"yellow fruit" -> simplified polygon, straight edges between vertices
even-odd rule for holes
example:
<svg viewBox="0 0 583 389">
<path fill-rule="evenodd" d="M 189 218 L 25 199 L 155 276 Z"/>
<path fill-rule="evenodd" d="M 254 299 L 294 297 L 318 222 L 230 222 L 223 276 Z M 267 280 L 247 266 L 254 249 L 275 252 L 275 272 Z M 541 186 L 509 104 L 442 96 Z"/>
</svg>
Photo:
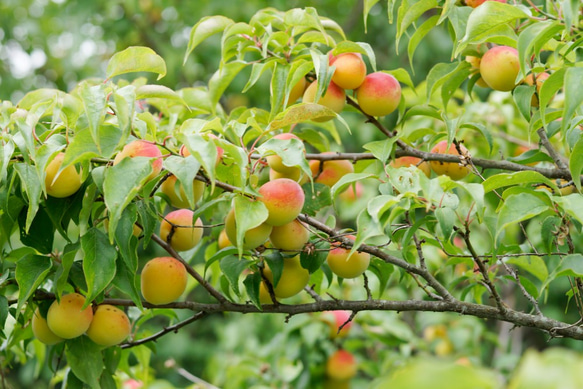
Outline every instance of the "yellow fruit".
<svg viewBox="0 0 583 389">
<path fill-rule="evenodd" d="M 82 176 L 73 165 L 69 165 L 59 173 L 65 154 L 63 153 L 59 153 L 54 158 L 46 167 L 45 184 L 46 190 L 48 195 L 53 197 L 60 198 L 68 197 L 75 193 L 82 186 Z"/>
<path fill-rule="evenodd" d="M 356 361 L 353 355 L 349 352 L 345 350 L 338 350 L 331 355 L 327 361 L 326 366 L 326 375 L 330 378 L 334 380 L 341 381 L 345 381 L 349 380 L 355 376 L 357 372 L 357 366 Z"/>
<path fill-rule="evenodd" d="M 131 325 L 129 319 L 123 310 L 111 305 L 103 304 L 104 305 L 99 305 L 94 313 L 93 319 L 87 331 L 87 334 L 91 340 L 97 344 L 108 347 L 119 344 L 129 336 L 131 329 Z"/>
<path fill-rule="evenodd" d="M 189 208 L 191 207 L 183 187 L 177 180 L 176 176 L 171 175 L 161 184 L 160 189 L 169 199 L 172 206 L 176 208 Z M 204 192 L 205 184 L 201 181 L 195 179 L 193 182 L 193 203 L 196 204 L 202 197 Z"/>
<path fill-rule="evenodd" d="M 341 247 L 337 244 L 333 244 L 327 256 L 327 262 L 333 273 L 342 278 L 356 278 L 363 274 L 370 264 L 370 254 L 363 252 L 355 252 L 349 256 L 350 250 Z M 352 239 L 356 239 L 353 235 L 348 237 Z"/>
<path fill-rule="evenodd" d="M 272 230 L 272 226 L 263 222 L 262 224 L 245 232 L 243 240 L 243 249 L 254 249 L 265 243 L 267 241 Z M 229 241 L 236 245 L 237 239 L 236 241 L 237 233 L 236 222 L 234 209 L 231 209 L 227 215 L 225 221 L 225 230 Z"/>
<path fill-rule="evenodd" d="M 160 238 L 170 244 L 176 251 L 185 251 L 194 248 L 201 240 L 203 233 L 203 226 L 202 222 L 199 218 L 193 221 L 193 211 L 186 209 L 181 209 L 171 212 L 166 215 L 160 226 Z"/>
<path fill-rule="evenodd" d="M 293 296 L 299 293 L 307 284 L 309 280 L 309 272 L 301 266 L 299 255 L 292 258 L 287 258 L 283 259 L 284 263 L 282 273 L 277 285 L 274 288 L 275 297 L 279 298 L 285 298 Z M 271 270 L 267 265 L 263 271 L 263 273 L 268 280 L 273 284 L 273 275 Z M 268 298 L 270 300 L 269 295 Z"/>
<path fill-rule="evenodd" d="M 37 308 L 33 314 L 32 323 L 32 331 L 35 337 L 41 342 L 47 345 L 54 345 L 65 340 L 52 332 L 48 326 L 47 321 L 41 314 L 40 310 Z"/>
<path fill-rule="evenodd" d="M 158 305 L 171 303 L 179 298 L 185 292 L 187 281 L 187 271 L 183 264 L 179 261 L 172 257 L 158 257 L 149 261 L 144 267 L 141 274 L 141 291 L 143 296 L 146 301 L 152 304 Z"/>
<path fill-rule="evenodd" d="M 77 293 L 71 293 L 62 296 L 60 301 L 55 300 L 51 305 L 48 311 L 47 318 L 47 322 L 48 326 L 53 333 L 58 336 L 65 339 L 71 339 L 79 336 L 87 331 L 93 318 L 93 311 L 91 306 L 87 306 L 85 309 L 81 309 L 86 300 L 85 297 Z"/>
</svg>

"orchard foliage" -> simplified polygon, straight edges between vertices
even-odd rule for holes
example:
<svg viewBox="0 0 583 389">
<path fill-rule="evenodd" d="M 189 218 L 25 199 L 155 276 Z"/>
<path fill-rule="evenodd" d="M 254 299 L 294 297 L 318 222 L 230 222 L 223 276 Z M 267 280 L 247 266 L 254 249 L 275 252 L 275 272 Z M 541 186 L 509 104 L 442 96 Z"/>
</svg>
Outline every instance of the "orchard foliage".
<svg viewBox="0 0 583 389">
<path fill-rule="evenodd" d="M 427 361 L 417 361 L 403 368 L 411 373 L 386 377 L 402 356 L 432 348 L 436 355 L 451 354 L 454 347 L 445 330 L 420 339 L 396 316 L 390 316 L 397 330 L 382 325 L 389 312 L 450 312 L 537 329 L 551 336 L 583 340 L 581 284 L 583 269 L 581 173 L 583 169 L 583 109 L 580 4 L 576 1 L 519 4 L 488 1 L 473 8 L 450 0 L 392 1 L 388 2 L 389 23 L 397 28 L 397 41 L 408 43 L 397 55 L 408 58 L 410 68 L 387 69 L 376 61 L 375 49 L 365 42 L 351 42 L 337 22 L 320 15 L 316 9 L 260 10 L 247 22 L 237 22 L 224 16 L 205 16 L 193 26 L 184 59 L 187 68 L 192 51 L 205 51 L 206 40 L 219 33 L 221 60 L 204 85 L 174 90 L 145 77 L 148 72 L 164 78 L 167 64 L 154 50 L 144 47 L 129 47 L 111 57 L 104 77 L 85 80 L 69 92 L 49 89 L 32 90 L 14 105 L 5 100 L 0 107 L 0 241 L 2 261 L 0 308 L 3 368 L 26 361 L 32 350 L 50 358 L 59 354 L 56 381 L 64 378 L 69 386 L 112 387 L 125 376 L 148 381 L 148 361 L 155 341 L 217 312 L 296 315 L 329 311 L 347 311 L 335 334 L 364 316 L 380 324 L 367 330 L 394 349 L 369 351 L 359 383 L 376 376 L 375 387 L 420 387 Z M 295 387 L 346 385 L 357 372 L 353 355 L 359 344 L 335 349 L 345 337 L 332 335 L 336 343 L 324 353 L 331 359 L 290 367 L 274 379 L 257 377 L 228 387 L 274 382 Z M 435 63 L 421 83 L 412 82 L 415 50 L 428 33 L 446 29 L 453 43 L 450 63 Z M 51 312 L 75 295 L 83 299 L 76 314 L 94 311 L 100 318 L 86 334 L 65 317 L 51 324 Z M 502 378 L 494 372 L 461 364 L 435 370 L 435 375 L 462 377 L 483 388 L 501 387 Z M 260 106 L 226 109 L 223 103 L 235 79 L 246 78 L 242 93 L 260 87 L 265 98 Z M 509 380 L 512 388 L 525 388 L 533 377 L 519 371 Z M 561 312 L 546 313 L 548 297 L 560 295 Z M 482 327 L 463 339 L 464 347 L 481 337 L 488 338 Z M 145 323 L 161 316 L 170 321 L 153 332 Z M 544 358 L 532 353 L 524 362 L 524 370 L 541 363 Z M 124 324 L 109 332 L 103 328 L 113 314 Z M 433 328 L 426 319 L 413 319 L 414 331 Z M 364 1 L 364 19 L 368 14 L 377 1 Z M 501 45 L 509 47 L 503 58 L 493 58 Z M 516 61 L 493 69 L 490 62 Z M 43 332 L 34 336 L 39 314 Z M 191 313 L 179 319 L 178 311 Z"/>
</svg>

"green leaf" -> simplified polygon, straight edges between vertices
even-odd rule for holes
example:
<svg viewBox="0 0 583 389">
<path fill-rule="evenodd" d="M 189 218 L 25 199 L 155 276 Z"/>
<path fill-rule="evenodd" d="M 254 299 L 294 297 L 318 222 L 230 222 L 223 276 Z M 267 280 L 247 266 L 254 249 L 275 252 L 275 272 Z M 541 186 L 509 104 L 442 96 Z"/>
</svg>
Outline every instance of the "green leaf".
<svg viewBox="0 0 583 389">
<path fill-rule="evenodd" d="M 209 95 L 211 106 L 213 113 L 219 100 L 226 89 L 241 70 L 247 66 L 247 63 L 240 61 L 234 61 L 222 65 L 213 75 L 209 81 L 208 87 L 209 89 Z"/>
<path fill-rule="evenodd" d="M 455 63 L 439 63 L 432 68 L 429 72 L 427 76 L 427 88 L 426 86 L 427 94 L 427 102 L 428 104 L 434 91 L 436 89 L 443 85 L 447 79 L 447 77 L 457 69 L 459 64 L 454 62 Z"/>
<path fill-rule="evenodd" d="M 398 46 L 400 39 L 410 25 L 416 21 L 418 21 L 423 14 L 429 10 L 437 7 L 437 0 L 421 0 L 412 3 L 404 0 L 399 10 L 399 22 L 400 22 L 397 26 L 397 41 L 396 46 Z"/>
<path fill-rule="evenodd" d="M 496 239 L 507 226 L 529 219 L 551 208 L 550 206 L 538 197 L 532 194 L 525 192 L 511 195 L 505 200 L 500 210 L 497 225 Z"/>
<path fill-rule="evenodd" d="M 548 20 L 550 21 L 538 21 L 532 24 L 520 32 L 517 47 L 519 55 L 519 61 L 522 77 L 525 75 L 526 71 L 530 68 L 531 58 L 533 54 L 538 57 L 544 45 L 545 44 L 564 28 L 559 21 Z"/>
<path fill-rule="evenodd" d="M 423 39 L 437 24 L 439 19 L 439 15 L 434 15 L 423 22 L 415 31 L 411 36 L 409 40 L 408 45 L 407 51 L 409 59 L 411 69 L 415 68 L 413 65 L 414 63 L 413 59 L 416 50 L 419 44 Z"/>
<path fill-rule="evenodd" d="M 542 389 L 571 388 L 578 388 L 583 387 L 583 374 L 581 371 L 581 366 L 583 362 L 579 353 L 573 350 L 558 347 L 556 348 L 549 348 L 542 352 L 532 349 L 527 350 L 521 359 L 520 363 L 513 372 L 507 389 L 529 389 L 533 388 Z"/>
<path fill-rule="evenodd" d="M 518 7 L 514 5 L 496 2 L 497 1 L 487 1 L 477 7 L 473 10 L 468 19 L 466 34 L 462 39 L 462 43 L 456 51 L 455 57 L 465 48 L 465 45 L 472 43 L 480 43 L 508 28 L 510 23 L 518 19 L 525 19 L 529 16 Z"/>
<path fill-rule="evenodd" d="M 111 282 L 115 276 L 116 268 L 117 251 L 114 246 L 110 244 L 106 235 L 100 230 L 96 228 L 91 228 L 81 238 L 81 247 L 84 253 L 83 268 L 88 289 L 85 306 L 88 306 Z"/>
<path fill-rule="evenodd" d="M 65 354 L 69 365 L 76 377 L 92 388 L 100 388 L 99 379 L 104 369 L 103 361 L 101 351 L 101 347 L 94 343 L 86 336 L 81 336 L 67 341 Z"/>
<path fill-rule="evenodd" d="M 583 254 L 572 254 L 564 257 L 559 266 L 555 271 L 556 273 L 556 277 L 564 276 L 577 277 L 583 277 Z"/>
<path fill-rule="evenodd" d="M 217 149 L 215 145 L 212 141 L 207 140 L 201 135 L 196 134 L 194 135 L 187 135 L 181 138 L 186 149 L 190 152 L 191 156 L 185 158 L 188 159 L 193 158 L 194 160 L 186 161 L 182 163 L 183 167 L 189 167 L 196 170 L 190 173 L 197 174 L 201 166 L 202 166 L 211 182 L 211 192 L 214 191 L 215 181 L 215 167 L 217 160 Z M 178 173 L 177 177 L 185 180 L 184 183 L 181 179 L 181 183 L 192 186 L 192 180 L 190 180 L 190 184 L 186 183 L 187 177 L 182 168 L 180 168 L 171 160 L 169 167 Z M 198 167 L 196 166 L 196 162 L 200 163 Z M 189 195 L 193 192 L 186 192 Z"/>
<path fill-rule="evenodd" d="M 545 113 L 548 105 L 558 91 L 563 87 L 566 69 L 562 68 L 551 74 L 549 78 L 545 80 L 541 87 L 539 92 L 539 96 L 540 116 L 541 116 L 543 125 L 547 122 Z"/>
<path fill-rule="evenodd" d="M 361 181 L 367 178 L 374 177 L 374 175 L 369 173 L 349 173 L 342 176 L 338 182 L 331 187 L 330 192 L 333 199 L 335 198 L 348 187 L 352 183 Z"/>
<path fill-rule="evenodd" d="M 18 302 L 16 311 L 16 315 L 18 316 L 22 307 L 44 281 L 49 272 L 52 267 L 52 262 L 50 258 L 45 256 L 29 254 L 18 260 L 16 264 L 15 278 L 19 288 L 18 293 Z"/>
<path fill-rule="evenodd" d="M 530 121 L 531 117 L 531 101 L 535 91 L 535 87 L 526 85 L 518 85 L 512 92 L 513 97 L 517 107 L 519 111 L 525 120 Z"/>
<path fill-rule="evenodd" d="M 277 115 L 270 124 L 270 130 L 276 130 L 295 124 L 317 119 L 326 120 L 338 117 L 338 114 L 326 106 L 314 103 L 302 103 L 298 104 L 295 104 L 289 107 L 285 110 Z"/>
<path fill-rule="evenodd" d="M 122 139 L 122 131 L 116 126 L 105 124 L 98 128 L 98 136 L 101 142 L 99 149 L 94 143 L 89 129 L 84 129 L 76 132 L 75 137 L 72 138 L 71 142 L 65 151 L 65 156 L 63 160 L 63 166 L 67 166 L 76 163 L 90 160 L 92 158 L 110 158 L 115 152 Z"/>
<path fill-rule="evenodd" d="M 373 6 L 377 3 L 378 3 L 379 0 L 364 0 L 363 18 L 364 24 L 364 28 L 365 34 L 367 31 L 367 23 L 368 15 Z"/>
<path fill-rule="evenodd" d="M 158 74 L 158 79 L 160 79 L 166 75 L 166 65 L 164 60 L 150 48 L 135 46 L 126 49 L 113 55 L 107 65 L 106 76 L 109 79 L 122 74 L 137 72 L 152 72 Z"/>
<path fill-rule="evenodd" d="M 134 198 L 148 178 L 152 171 L 151 159 L 144 157 L 135 157 L 133 158 L 124 158 L 121 162 L 106 169 L 104 182 L 103 186 L 105 203 L 109 211 L 109 233 L 110 241 L 113 241 L 114 236 L 117 225 L 123 211 Z"/>
<path fill-rule="evenodd" d="M 583 85 L 583 67 L 571 67 L 566 70 L 564 81 L 565 95 L 565 104 L 563 112 L 562 129 L 564 131 L 568 127 L 571 120 L 575 115 L 578 109 L 579 111 L 583 103 L 583 88 L 580 87 Z"/>
<path fill-rule="evenodd" d="M 453 227 L 457 218 L 455 211 L 450 208 L 443 207 L 435 209 L 435 215 L 437 220 L 439 224 L 439 227 L 442 233 L 442 237 L 446 240 L 449 240 L 453 231 Z"/>
<path fill-rule="evenodd" d="M 54 234 L 55 230 L 51 219 L 47 213 L 43 208 L 40 208 L 33 220 L 28 231 L 25 229 L 26 221 L 26 212 L 21 212 L 19 216 L 20 236 L 21 242 L 25 245 L 36 249 L 39 253 L 46 254 L 50 254 L 53 249 Z"/>
<path fill-rule="evenodd" d="M 309 177 L 311 174 L 311 170 L 304 156 L 305 152 L 305 147 L 302 141 L 294 138 L 290 139 L 276 139 L 272 138 L 257 147 L 257 151 L 263 156 L 276 155 L 281 157 L 283 165 L 290 167 L 300 167 L 303 172 Z"/>
<path fill-rule="evenodd" d="M 196 158 L 187 158 L 175 156 L 171 156 L 164 159 L 163 165 L 165 169 L 175 175 L 183 190 L 185 195 L 189 202 L 191 209 L 195 208 L 193 187 L 195 178 L 199 171 L 201 165 Z"/>
<path fill-rule="evenodd" d="M 113 93 L 113 97 L 115 104 L 114 110 L 119 124 L 119 128 L 123 136 L 123 142 L 125 143 L 130 134 L 135 111 L 136 93 L 136 88 L 132 84 L 119 89 Z"/>
<path fill-rule="evenodd" d="M 247 231 L 260 225 L 268 218 L 268 211 L 263 202 L 259 201 L 254 201 L 244 196 L 236 196 L 234 199 L 234 204 L 237 235 L 237 240 L 236 245 L 239 251 L 239 256 L 242 255 L 244 236 Z"/>
<path fill-rule="evenodd" d="M 309 271 L 310 275 L 321 268 L 322 264 L 326 261 L 329 249 L 330 249 L 330 243 L 327 241 L 318 239 L 318 240 L 312 243 L 316 249 L 310 252 L 306 251 L 302 251 L 300 254 L 300 263 L 302 267 Z"/>
<path fill-rule="evenodd" d="M 572 217 L 579 222 L 583 224 L 583 196 L 563 196 L 559 197 L 553 197 L 554 201 L 561 206 L 561 207 L 568 215 Z"/>
<path fill-rule="evenodd" d="M 224 16 L 217 15 L 213 16 L 204 17 L 197 22 L 193 27 L 190 33 L 190 37 L 183 63 L 185 63 L 190 54 L 198 45 L 209 37 L 224 30 L 229 26 L 234 23 L 234 21 Z"/>
<path fill-rule="evenodd" d="M 126 265 L 128 269 L 134 273 L 137 273 L 138 267 L 137 240 L 134 234 L 134 228 L 138 215 L 138 208 L 136 204 L 130 203 L 123 211 L 115 232 L 115 241 L 119 249 L 119 252 L 123 261 Z"/>
<path fill-rule="evenodd" d="M 162 99 L 170 101 L 174 101 L 184 105 L 185 106 L 189 106 L 184 100 L 178 93 L 167 87 L 162 85 L 142 85 L 136 89 L 136 100 L 149 99 Z"/>
<path fill-rule="evenodd" d="M 229 255 L 221 259 L 219 263 L 221 270 L 228 280 L 231 287 L 237 296 L 241 297 L 239 286 L 239 278 L 243 271 L 249 267 L 250 261 L 240 258 L 236 256 Z"/>
<path fill-rule="evenodd" d="M 259 272 L 253 272 L 255 273 L 248 274 L 243 282 L 248 296 L 255 307 L 256 307 L 260 310 L 262 310 L 260 301 L 259 296 L 260 284 L 262 280 Z"/>
<path fill-rule="evenodd" d="M 530 273 L 540 280 L 541 282 L 545 282 L 548 277 L 548 270 L 545 261 L 541 257 L 535 256 L 524 256 L 522 257 L 513 257 L 508 259 L 507 262 L 509 264 L 513 264 Z"/>
<path fill-rule="evenodd" d="M 283 272 L 285 260 L 282 255 L 279 251 L 273 251 L 264 256 L 264 260 L 266 261 L 268 266 L 271 271 L 272 275 L 272 286 L 275 287 L 277 286 L 281 278 Z"/>
<path fill-rule="evenodd" d="M 583 169 L 583 137 L 580 133 L 577 142 L 571 151 L 571 154 L 569 160 L 569 167 L 572 177 L 579 177 Z M 575 179 L 574 183 L 578 191 L 581 191 L 581 183 L 579 179 Z"/>
<path fill-rule="evenodd" d="M 87 83 L 82 83 L 79 89 L 80 96 L 83 102 L 84 110 L 87 116 L 91 137 L 96 146 L 97 150 L 101 150 L 99 133 L 99 129 L 104 120 L 104 117 L 106 113 L 107 105 L 107 101 L 106 88 L 104 84 L 101 84 L 93 86 Z"/>
<path fill-rule="evenodd" d="M 386 164 L 393 154 L 395 147 L 394 145 L 398 138 L 394 137 L 383 140 L 370 142 L 363 145 L 364 149 L 369 151 L 373 154 L 375 158 Z"/>
<path fill-rule="evenodd" d="M 523 172 L 503 173 L 497 174 L 490 177 L 483 182 L 484 191 L 487 193 L 494 190 L 504 187 L 523 184 L 544 183 L 553 189 L 553 191 L 558 191 L 558 188 L 555 183 L 538 172 L 532 171 L 521 171 Z"/>
<path fill-rule="evenodd" d="M 319 211 L 333 203 L 332 198 L 330 194 L 330 188 L 324 184 L 314 183 L 307 183 L 302 186 L 302 188 L 305 194 L 305 200 L 302 212 L 311 216 L 315 216 Z"/>
<path fill-rule="evenodd" d="M 14 163 L 14 167 L 20 178 L 22 187 L 23 187 L 27 195 L 28 201 L 28 205 L 26 221 L 24 227 L 24 231 L 28 232 L 31 225 L 38 210 L 41 194 L 42 187 L 41 182 L 34 167 L 25 163 Z"/>
</svg>

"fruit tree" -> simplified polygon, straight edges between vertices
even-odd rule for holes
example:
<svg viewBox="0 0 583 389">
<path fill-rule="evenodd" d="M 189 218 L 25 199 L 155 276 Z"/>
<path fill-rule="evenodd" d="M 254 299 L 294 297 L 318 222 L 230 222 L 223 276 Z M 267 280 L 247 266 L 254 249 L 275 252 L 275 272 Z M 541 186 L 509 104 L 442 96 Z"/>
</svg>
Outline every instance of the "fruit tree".
<svg viewBox="0 0 583 389">
<path fill-rule="evenodd" d="M 580 2 L 414 0 L 389 1 L 387 29 L 396 28 L 397 52 L 403 67 L 388 68 L 376 59 L 381 48 L 349 38 L 339 24 L 314 8 L 262 9 L 245 22 L 218 15 L 205 17 L 194 23 L 184 56 L 184 67 L 189 67 L 192 52 L 204 51 L 209 39 L 220 38 L 220 58 L 214 73 L 196 85 L 173 89 L 156 82 L 167 74 L 166 61 L 150 47 L 132 45 L 110 57 L 104 74 L 80 82 L 67 92 L 48 88 L 30 91 L 17 102 L 0 102 L 0 244 L 1 250 L 0 303 L 1 372 L 34 358 L 46 359 L 53 372 L 52 383 L 70 387 L 113 388 L 132 378 L 148 384 L 148 362 L 158 345 L 217 316 L 274 317 L 298 330 L 307 345 L 279 359 L 274 373 L 205 377 L 223 387 L 345 387 L 412 388 L 445 385 L 454 377 L 469 388 L 529 387 L 550 354 L 528 354 L 523 361 L 481 367 L 487 350 L 501 349 L 510 335 L 524 329 L 564 347 L 583 341 L 583 199 L 581 189 L 583 162 L 583 28 Z M 425 75 L 415 73 L 415 53 L 421 42 L 436 33 L 451 44 L 451 61 L 434 63 Z M 254 104 L 226 108 L 225 97 L 243 79 L 239 94 L 254 90 L 262 98 Z M 582 378 L 564 373 L 564 387 L 582 387 Z M 364 25 L 377 1 L 363 1 Z M 576 358 L 554 365 L 567 370 Z M 310 331 L 327 340 L 320 344 Z M 444 356 L 456 357 L 444 365 Z"/>
</svg>

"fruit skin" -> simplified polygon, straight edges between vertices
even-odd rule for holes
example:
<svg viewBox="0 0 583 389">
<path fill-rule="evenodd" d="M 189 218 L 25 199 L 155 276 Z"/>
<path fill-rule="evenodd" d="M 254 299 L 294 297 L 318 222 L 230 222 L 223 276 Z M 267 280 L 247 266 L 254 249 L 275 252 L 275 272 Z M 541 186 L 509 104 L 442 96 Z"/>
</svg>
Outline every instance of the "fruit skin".
<svg viewBox="0 0 583 389">
<path fill-rule="evenodd" d="M 277 155 L 271 155 L 266 157 L 267 164 L 271 169 L 276 171 L 286 176 L 291 176 L 293 177 L 301 175 L 301 169 L 297 166 L 288 166 L 284 165 L 281 157 Z M 284 133 L 276 135 L 271 139 L 278 139 L 283 140 L 296 139 L 301 142 L 300 138 L 295 135 L 291 133 Z"/>
<path fill-rule="evenodd" d="M 273 247 L 279 249 L 286 251 L 299 251 L 303 249 L 305 244 L 308 242 L 310 235 L 309 231 L 303 226 L 303 224 L 296 219 L 285 225 L 273 227 L 270 237 L 270 241 Z"/>
<path fill-rule="evenodd" d="M 360 107 L 364 113 L 373 116 L 384 116 L 389 114 L 396 110 L 399 105 L 401 97 L 401 86 L 395 77 L 389 74 L 381 72 L 376 72 L 367 75 L 363 83 L 356 91 L 356 96 Z"/>
<path fill-rule="evenodd" d="M 363 274 L 370 264 L 370 255 L 367 253 L 357 251 L 349 256 L 350 250 L 343 248 L 338 244 L 333 244 L 331 249 L 328 254 L 327 259 L 328 264 L 333 273 L 340 277 L 349 279 L 358 277 Z M 355 239 L 351 234 L 348 238 Z"/>
<path fill-rule="evenodd" d="M 107 347 L 113 346 L 119 344 L 128 337 L 131 331 L 131 325 L 129 319 L 124 311 L 114 306 L 106 304 L 98 306 L 94 313 L 94 316 L 87 332 L 88 337 L 95 343 Z"/>
<path fill-rule="evenodd" d="M 302 291 L 309 281 L 309 274 L 308 270 L 301 267 L 300 256 L 298 255 L 294 257 L 282 259 L 284 261 L 282 273 L 277 285 L 274 288 L 274 293 L 277 298 L 287 298 L 295 295 Z M 271 269 L 266 265 L 263 271 L 264 276 L 273 284 L 273 275 Z M 267 293 L 269 301 L 271 300 L 268 293 Z M 265 291 L 267 291 L 267 289 L 264 284 Z"/>
<path fill-rule="evenodd" d="M 458 163 L 454 162 L 429 161 L 432 170 L 438 175 L 446 175 L 454 180 L 458 180 L 464 178 L 470 173 L 470 169 L 466 166 L 462 166 Z M 451 143 L 449 150 L 446 151 L 447 147 L 447 141 L 445 140 L 440 142 L 432 148 L 431 153 L 459 155 L 455 144 Z M 464 153 L 468 151 L 464 146 L 460 144 L 460 148 Z"/>
<path fill-rule="evenodd" d="M 71 293 L 62 296 L 60 301 L 55 300 L 51 305 L 47 314 L 47 322 L 48 326 L 53 333 L 58 336 L 65 339 L 71 339 L 80 336 L 88 329 L 93 318 L 93 311 L 90 305 L 83 309 L 81 309 L 86 300 L 85 297 L 77 293 Z"/>
<path fill-rule="evenodd" d="M 297 218 L 303 207 L 305 199 L 305 195 L 300 185 L 295 181 L 286 178 L 282 178 L 267 182 L 259 188 L 258 192 L 261 196 L 258 200 L 264 203 L 269 213 L 266 223 L 273 226 L 281 226 L 288 223 Z"/>
<path fill-rule="evenodd" d="M 293 86 L 290 92 L 287 103 L 287 106 L 289 106 L 296 102 L 300 97 L 302 97 L 308 85 L 308 81 L 304 78 L 302 78 Z"/>
<path fill-rule="evenodd" d="M 539 107 L 539 100 L 537 95 L 539 94 L 543 83 L 550 77 L 549 73 L 544 72 L 536 75 L 536 93 L 532 95 L 531 102 L 531 107 Z M 525 83 L 530 86 L 534 86 L 533 75 L 532 73 L 526 76 L 524 80 Z"/>
<path fill-rule="evenodd" d="M 334 311 L 328 311 L 323 313 L 323 319 L 330 327 L 330 336 L 332 339 L 339 338 L 343 338 L 347 336 L 352 326 L 352 321 L 347 321 L 350 319 L 351 313 L 350 311 L 340 310 L 336 310 Z M 338 331 L 342 325 L 344 325 L 340 331 Z"/>
<path fill-rule="evenodd" d="M 354 172 L 353 164 L 347 160 L 335 160 L 323 161 L 322 171 L 320 172 L 321 161 L 315 160 L 310 160 L 309 165 L 316 183 L 324 184 L 331 187 L 339 181 L 346 174 Z M 332 152 L 325 152 L 321 155 L 331 154 L 335 154 Z"/>
<path fill-rule="evenodd" d="M 406 157 L 401 157 L 394 160 L 389 164 L 396 168 L 403 167 L 414 166 L 421 170 L 425 175 L 429 178 L 431 174 L 431 169 L 428 163 L 424 161 L 422 163 L 420 158 L 409 156 L 404 156 Z"/>
<path fill-rule="evenodd" d="M 315 99 L 318 87 L 317 81 L 313 81 L 304 92 L 302 101 L 306 103 L 316 103 L 327 107 L 339 114 L 344 108 L 346 100 L 346 95 L 344 90 L 332 82 L 331 81 L 325 94 L 316 102 Z M 324 117 L 313 120 L 320 122 L 329 121 L 335 117 L 331 116 L 329 117 Z"/>
<path fill-rule="evenodd" d="M 148 177 L 148 181 L 153 179 L 162 171 L 162 153 L 155 144 L 144 140 L 135 140 L 124 146 L 121 152 L 117 154 L 114 160 L 113 165 L 120 163 L 123 159 L 127 157 L 131 158 L 136 157 L 148 157 L 155 158 L 152 164 L 153 171 L 151 173 Z"/>
<path fill-rule="evenodd" d="M 467 0 L 465 1 L 466 5 L 467 5 L 473 8 L 475 8 L 487 1 L 494 1 L 502 3 L 507 3 L 507 0 Z"/>
<path fill-rule="evenodd" d="M 161 192 L 168 196 L 171 205 L 176 208 L 190 208 L 190 205 L 183 187 L 174 175 L 170 175 L 161 185 L 160 188 Z M 193 182 L 193 202 L 196 204 L 202 198 L 205 188 L 205 184 L 201 181 L 194 179 Z"/>
<path fill-rule="evenodd" d="M 78 191 L 82 184 L 82 176 L 73 165 L 67 166 L 64 170 L 60 172 L 59 176 L 55 179 L 61 167 L 65 154 L 63 153 L 58 153 L 50 163 L 46 166 L 45 184 L 47 195 L 58 198 L 63 198 L 68 197 Z"/>
<path fill-rule="evenodd" d="M 41 313 L 38 307 L 33 314 L 32 323 L 32 331 L 35 337 L 41 342 L 47 345 L 53 345 L 61 342 L 65 340 L 65 339 L 56 335 L 48 326 L 46 318 L 42 317 Z"/>
<path fill-rule="evenodd" d="M 342 381 L 348 381 L 356 375 L 357 371 L 357 365 L 354 356 L 350 352 L 341 349 L 333 353 L 328 359 L 326 363 L 326 375 L 333 380 Z"/>
<path fill-rule="evenodd" d="M 338 197 L 342 200 L 349 203 L 353 202 L 362 197 L 364 190 L 364 188 L 361 182 L 356 181 L 353 185 L 352 183 L 346 190 L 341 193 L 340 193 Z"/>
<path fill-rule="evenodd" d="M 176 251 L 184 251 L 189 250 L 196 246 L 201 240 L 203 233 L 202 222 L 199 217 L 193 224 L 193 211 L 186 209 L 180 209 L 168 213 L 162 221 L 160 227 L 160 238 L 165 241 L 167 241 Z M 174 231 L 168 242 L 168 238 L 173 228 L 173 225 L 175 225 Z"/>
<path fill-rule="evenodd" d="M 265 243 L 268 239 L 273 227 L 265 223 L 260 224 L 260 225 L 245 232 L 243 242 L 243 249 L 254 249 Z M 236 240 L 237 235 L 236 222 L 234 209 L 231 209 L 227 215 L 225 221 L 225 230 L 229 241 L 236 245 L 237 239 Z"/>
<path fill-rule="evenodd" d="M 360 53 L 343 53 L 336 56 L 329 54 L 329 64 L 335 66 L 336 68 L 332 77 L 332 81 L 341 88 L 350 90 L 358 88 L 363 82 L 366 76 L 367 71 L 365 62 L 364 62 Z"/>
<path fill-rule="evenodd" d="M 511 91 L 515 86 L 515 80 L 519 72 L 519 60 L 517 50 L 508 46 L 497 46 L 488 50 L 482 57 L 480 65 L 480 74 L 488 86 L 495 90 L 502 91 Z"/>
<path fill-rule="evenodd" d="M 157 257 L 147 262 L 143 269 L 140 277 L 141 281 L 141 291 L 142 295 L 147 302 L 157 305 L 166 304 L 176 301 L 185 291 L 187 282 L 187 273 L 186 269 L 182 263 L 173 257 Z"/>
<path fill-rule="evenodd" d="M 219 235 L 217 243 L 218 245 L 219 250 L 233 245 L 228 237 L 225 229 L 222 229 Z"/>
</svg>

